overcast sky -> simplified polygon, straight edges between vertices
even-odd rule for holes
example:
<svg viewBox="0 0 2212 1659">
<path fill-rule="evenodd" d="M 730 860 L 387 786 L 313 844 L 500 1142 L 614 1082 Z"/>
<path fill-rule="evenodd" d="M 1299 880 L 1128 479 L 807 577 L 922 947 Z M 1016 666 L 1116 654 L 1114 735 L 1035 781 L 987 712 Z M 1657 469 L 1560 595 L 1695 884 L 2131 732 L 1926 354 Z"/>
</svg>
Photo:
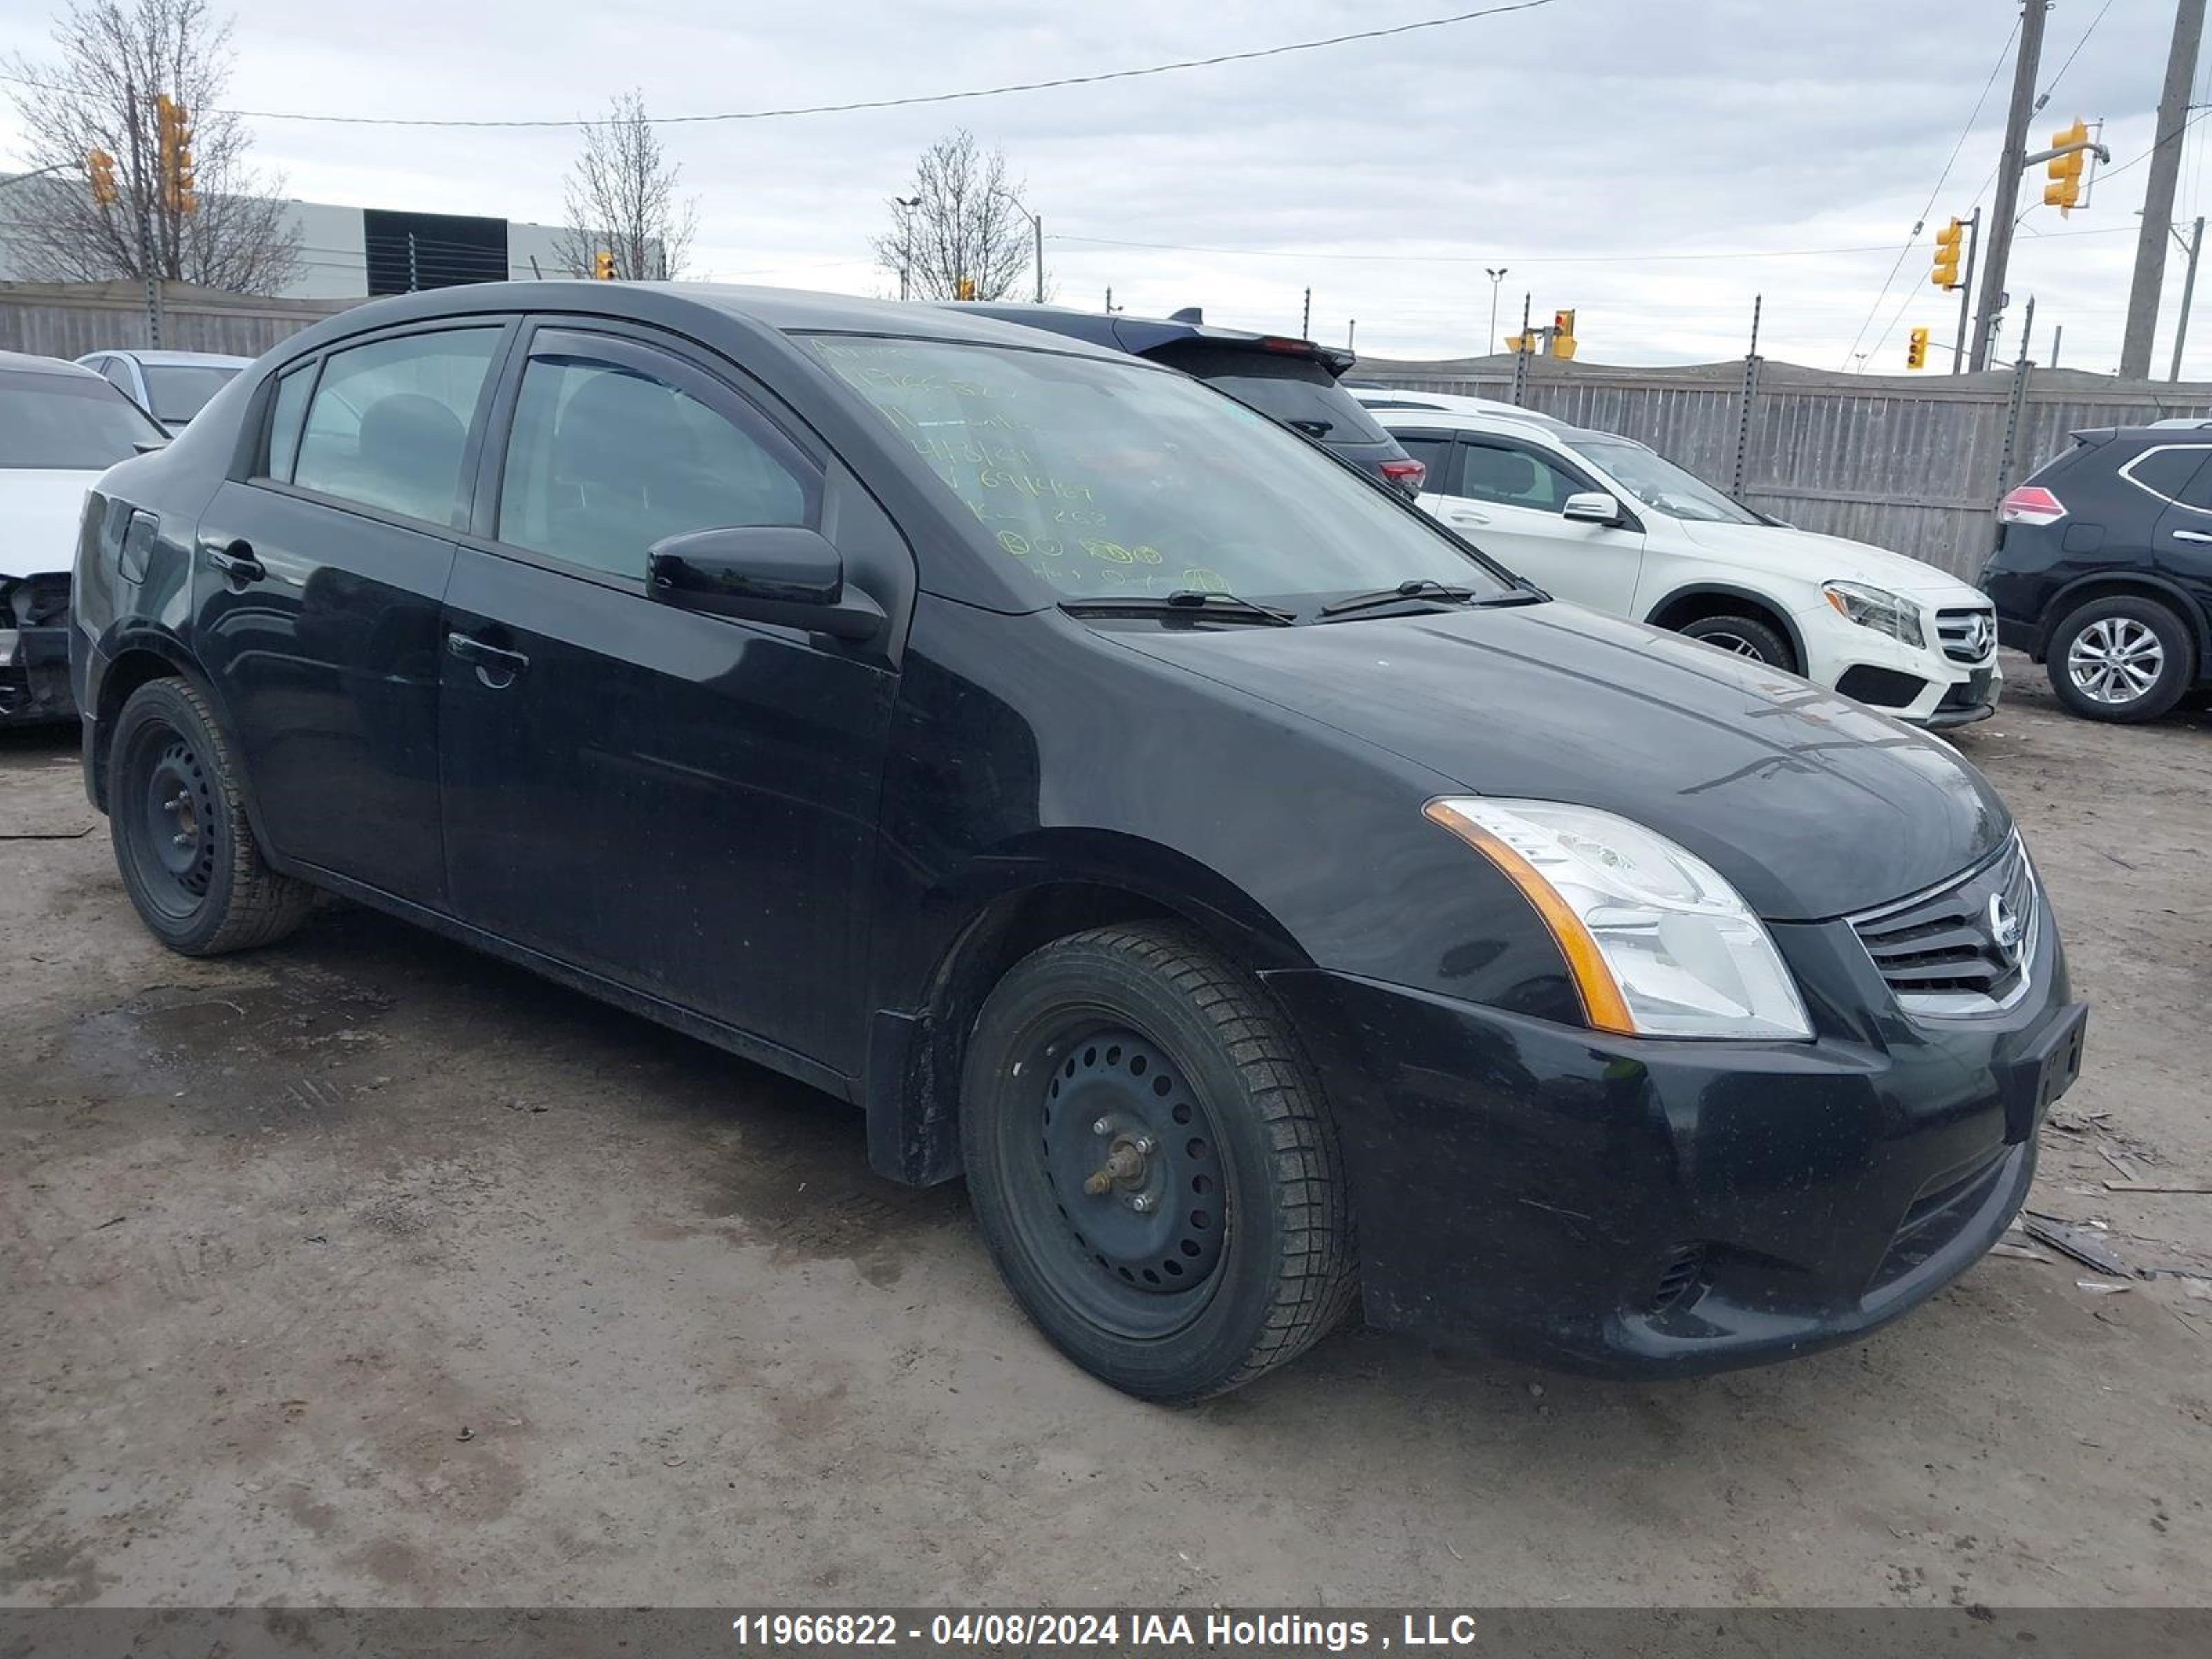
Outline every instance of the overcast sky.
<svg viewBox="0 0 2212 1659">
<path fill-rule="evenodd" d="M 1821 8 L 1777 0 L 1555 0 L 1535 11 L 1252 63 L 943 106 L 665 128 L 701 212 L 694 275 L 866 293 L 896 291 L 867 249 L 921 146 L 957 123 L 1002 148 L 1046 228 L 1048 276 L 1061 302 L 1160 313 L 1195 303 L 1219 322 L 1295 330 L 1310 285 L 1313 335 L 1380 356 L 1455 356 L 1483 349 L 1492 296 L 1484 266 L 1504 264 L 1500 331 L 1529 292 L 1537 312 L 1577 307 L 1584 357 L 1607 362 L 1702 361 L 1741 355 L 1753 294 L 1766 297 L 1761 347 L 1771 358 L 1849 368 L 1855 339 L 2001 54 L 2006 62 L 1935 202 L 1930 226 L 1968 211 L 1994 167 L 2008 82 L 2014 0 L 1856 0 Z M 483 118 L 596 114 L 611 92 L 635 84 L 656 116 L 908 95 L 1141 65 L 1449 14 L 1479 0 L 1064 4 L 1045 0 L 711 7 L 672 0 L 386 0 L 360 8 L 237 0 L 236 108 Z M 302 199 L 556 222 L 574 130 L 444 131 L 256 120 L 257 158 Z M 2010 284 L 2016 303 L 2035 295 L 2038 358 L 2063 325 L 2063 364 L 2113 368 L 2147 166 L 2136 165 L 2067 221 L 2039 204 L 2021 222 Z M 2173 14 L 2167 0 L 2059 0 L 2050 12 L 2034 142 L 2075 116 L 2100 120 L 2117 165 L 2146 152 Z M 1869 368 L 1901 369 L 1905 330 L 1923 324 L 1948 343 L 1956 301 L 1928 286 L 1923 234 L 1856 344 Z M 40 51 L 52 8 L 46 0 L 0 0 L 0 45 Z M 2210 118 L 2187 139 L 2176 216 L 2212 210 L 2203 177 Z M 2212 378 L 2212 301 L 2185 368 Z M 2179 295 L 2176 255 L 2155 363 L 2163 374 Z M 17 156 L 12 113 L 0 103 L 0 163 Z"/>
</svg>

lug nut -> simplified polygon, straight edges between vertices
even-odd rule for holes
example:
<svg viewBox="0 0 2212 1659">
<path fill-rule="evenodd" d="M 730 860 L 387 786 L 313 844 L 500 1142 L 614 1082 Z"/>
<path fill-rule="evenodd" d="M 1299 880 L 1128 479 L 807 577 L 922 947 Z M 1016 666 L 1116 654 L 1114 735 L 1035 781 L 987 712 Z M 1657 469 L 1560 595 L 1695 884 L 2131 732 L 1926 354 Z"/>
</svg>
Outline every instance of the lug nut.
<svg viewBox="0 0 2212 1659">
<path fill-rule="evenodd" d="M 181 793 L 164 803 L 164 810 L 172 812 L 180 810 L 185 800 L 185 795 Z"/>
<path fill-rule="evenodd" d="M 194 838 L 191 832 L 179 832 L 173 836 L 173 844 L 179 848 L 184 848 L 191 845 Z"/>
<path fill-rule="evenodd" d="M 1148 1156 L 1155 1150 L 1157 1143 L 1148 1133 L 1137 1138 L 1133 1143 L 1135 1151 L 1141 1156 Z"/>
<path fill-rule="evenodd" d="M 1111 1125 L 1108 1117 L 1101 1116 L 1094 1121 L 1092 1127 L 1094 1133 L 1102 1137 L 1109 1134 L 1111 1130 Z"/>
<path fill-rule="evenodd" d="M 1129 1201 L 1129 1207 L 1139 1213 L 1148 1213 L 1154 1206 L 1154 1201 L 1151 1194 L 1140 1194 L 1133 1197 Z"/>
</svg>

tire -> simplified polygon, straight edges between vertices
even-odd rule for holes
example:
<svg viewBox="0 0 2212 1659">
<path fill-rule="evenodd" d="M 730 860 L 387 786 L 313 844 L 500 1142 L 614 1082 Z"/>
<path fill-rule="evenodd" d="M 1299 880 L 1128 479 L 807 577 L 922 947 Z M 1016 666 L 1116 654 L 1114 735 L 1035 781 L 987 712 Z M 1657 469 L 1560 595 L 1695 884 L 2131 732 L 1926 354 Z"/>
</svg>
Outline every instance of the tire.
<svg viewBox="0 0 2212 1659">
<path fill-rule="evenodd" d="M 2064 617 L 2051 634 L 2045 658 L 2046 674 L 2059 701 L 2078 716 L 2106 722 L 2133 723 L 2157 719 L 2169 711 L 2194 683 L 2197 667 L 2194 644 L 2187 623 L 2170 608 L 2156 600 L 2130 594 L 2113 594 L 2091 599 Z"/>
<path fill-rule="evenodd" d="M 1316 1077 L 1291 1032 L 1257 982 L 1185 928 L 1133 924 L 1083 932 L 1040 948 L 1012 968 L 988 997 L 968 1044 L 960 1125 L 968 1182 L 983 1237 L 1000 1273 L 1032 1321 L 1072 1360 L 1115 1388 L 1156 1402 L 1188 1402 L 1236 1389 L 1303 1352 L 1344 1317 L 1357 1291 L 1352 1222 L 1334 1128 Z"/>
<path fill-rule="evenodd" d="M 1790 672 L 1796 672 L 1796 657 L 1788 641 L 1771 625 L 1748 616 L 1729 615 L 1702 617 L 1683 625 L 1678 631 L 1686 637 L 1695 639 L 1717 648 Z"/>
<path fill-rule="evenodd" d="M 106 797 L 116 862 L 132 902 L 147 929 L 168 947 L 187 956 L 211 956 L 269 945 L 293 932 L 316 902 L 313 887 L 272 871 L 264 860 L 244 808 L 235 759 L 203 691 L 182 678 L 163 678 L 140 686 L 124 704 L 110 742 Z"/>
</svg>

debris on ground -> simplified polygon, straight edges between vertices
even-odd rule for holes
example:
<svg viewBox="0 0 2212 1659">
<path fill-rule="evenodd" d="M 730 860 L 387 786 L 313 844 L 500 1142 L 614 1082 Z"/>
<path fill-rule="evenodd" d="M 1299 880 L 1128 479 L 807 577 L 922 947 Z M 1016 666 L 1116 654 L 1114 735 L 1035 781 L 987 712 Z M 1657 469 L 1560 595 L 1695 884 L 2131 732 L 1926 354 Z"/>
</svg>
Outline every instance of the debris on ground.
<svg viewBox="0 0 2212 1659">
<path fill-rule="evenodd" d="M 2069 1224 L 2031 1211 L 2022 1211 L 2019 1224 L 2028 1236 L 2084 1264 L 2109 1274 L 2132 1274 L 2132 1269 L 2088 1229 Z"/>
</svg>

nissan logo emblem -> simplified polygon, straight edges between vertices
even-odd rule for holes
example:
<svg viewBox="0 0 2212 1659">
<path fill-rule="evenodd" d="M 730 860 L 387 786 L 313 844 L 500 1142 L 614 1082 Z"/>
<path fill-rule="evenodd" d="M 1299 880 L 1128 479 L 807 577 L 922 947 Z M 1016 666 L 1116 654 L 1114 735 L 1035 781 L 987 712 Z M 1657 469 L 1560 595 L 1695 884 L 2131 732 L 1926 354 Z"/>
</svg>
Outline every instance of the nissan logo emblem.
<svg viewBox="0 0 2212 1659">
<path fill-rule="evenodd" d="M 1992 895 L 1988 908 L 1988 920 L 1990 936 L 2000 954 L 2008 963 L 2017 963 L 2025 928 L 2024 920 L 2001 895 Z"/>
</svg>

